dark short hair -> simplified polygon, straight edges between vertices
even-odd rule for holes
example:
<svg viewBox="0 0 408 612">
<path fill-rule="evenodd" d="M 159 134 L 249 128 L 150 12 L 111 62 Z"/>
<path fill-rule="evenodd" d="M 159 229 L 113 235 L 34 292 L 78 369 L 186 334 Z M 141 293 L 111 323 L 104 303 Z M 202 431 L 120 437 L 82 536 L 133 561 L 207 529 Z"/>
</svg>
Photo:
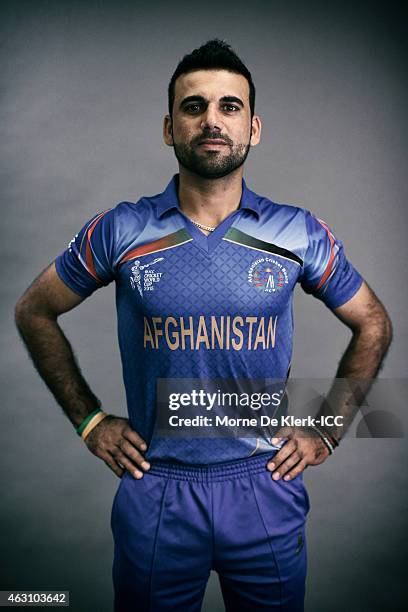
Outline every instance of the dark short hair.
<svg viewBox="0 0 408 612">
<path fill-rule="evenodd" d="M 171 78 L 168 88 L 168 104 L 170 117 L 171 116 L 175 97 L 175 81 L 180 75 L 199 70 L 223 69 L 242 75 L 247 79 L 249 86 L 249 101 L 251 116 L 254 116 L 255 102 L 255 87 L 252 80 L 251 74 L 242 61 L 232 49 L 230 45 L 223 41 L 218 39 L 211 39 L 199 48 L 194 49 L 191 53 L 184 56 L 177 66 Z"/>
</svg>

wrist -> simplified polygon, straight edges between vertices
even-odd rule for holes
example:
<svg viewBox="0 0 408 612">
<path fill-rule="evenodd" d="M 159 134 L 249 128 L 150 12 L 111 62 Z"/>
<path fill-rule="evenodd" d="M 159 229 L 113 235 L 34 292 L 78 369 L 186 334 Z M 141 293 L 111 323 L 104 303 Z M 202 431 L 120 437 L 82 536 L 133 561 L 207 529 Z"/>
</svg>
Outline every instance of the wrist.
<svg viewBox="0 0 408 612">
<path fill-rule="evenodd" d="M 103 420 L 109 415 L 100 409 L 102 408 L 97 408 L 88 415 L 76 429 L 77 434 L 85 441 L 85 440 L 92 430 Z"/>
<path fill-rule="evenodd" d="M 309 428 L 314 430 L 317 434 L 328 450 L 330 454 L 333 454 L 335 448 L 339 445 L 339 441 L 332 435 L 331 435 L 321 428 L 314 425 Z"/>
</svg>

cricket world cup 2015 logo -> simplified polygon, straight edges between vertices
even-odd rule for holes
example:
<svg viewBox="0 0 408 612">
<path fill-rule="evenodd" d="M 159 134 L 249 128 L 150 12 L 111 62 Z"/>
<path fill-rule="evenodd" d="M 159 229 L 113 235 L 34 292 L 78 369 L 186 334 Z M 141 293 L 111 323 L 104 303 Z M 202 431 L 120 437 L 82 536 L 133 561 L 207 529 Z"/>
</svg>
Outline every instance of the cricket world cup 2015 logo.
<svg viewBox="0 0 408 612">
<path fill-rule="evenodd" d="M 252 263 L 248 271 L 248 282 L 254 286 L 258 291 L 266 293 L 274 293 L 280 291 L 288 282 L 288 276 L 286 268 L 281 263 L 274 259 L 269 257 L 261 257 Z"/>
<path fill-rule="evenodd" d="M 155 283 L 159 282 L 162 276 L 162 272 L 158 272 L 150 266 L 162 261 L 164 257 L 159 257 L 154 259 L 154 260 L 142 265 L 140 260 L 135 260 L 131 269 L 132 275 L 130 279 L 131 286 L 133 290 L 137 289 L 141 297 L 143 297 L 143 291 L 152 291 Z M 142 277 L 142 271 L 145 270 L 143 274 L 143 280 Z M 149 267 L 151 269 L 144 270 Z"/>
</svg>

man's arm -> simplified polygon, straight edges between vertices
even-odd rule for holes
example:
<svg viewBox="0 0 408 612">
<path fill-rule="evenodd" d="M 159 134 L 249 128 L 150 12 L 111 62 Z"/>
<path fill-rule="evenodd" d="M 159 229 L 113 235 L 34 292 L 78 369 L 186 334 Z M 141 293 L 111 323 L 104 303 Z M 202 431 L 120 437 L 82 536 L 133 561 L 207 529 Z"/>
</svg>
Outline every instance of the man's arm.
<svg viewBox="0 0 408 612">
<path fill-rule="evenodd" d="M 340 361 L 335 379 L 326 400 L 316 417 L 332 414 L 343 416 L 343 426 L 331 428 L 329 433 L 339 439 L 352 421 L 359 406 L 362 402 L 380 368 L 392 340 L 392 327 L 390 319 L 384 307 L 365 281 L 349 302 L 331 311 L 352 331 L 352 338 Z M 329 451 L 320 437 L 305 437 L 304 432 L 294 431 L 281 431 L 277 435 L 277 439 L 287 436 L 288 440 L 267 466 L 273 473 L 273 478 L 277 480 L 283 476 L 286 481 L 294 478 L 309 465 L 318 465 L 328 457 Z M 349 383 L 344 385 L 345 380 Z"/>
<path fill-rule="evenodd" d="M 392 340 L 392 326 L 391 321 L 384 307 L 367 284 L 363 283 L 362 287 L 350 301 L 332 312 L 352 331 L 352 338 L 345 352 L 340 361 L 335 380 L 325 402 L 317 416 L 324 416 L 330 414 L 343 416 L 343 425 L 338 428 L 334 427 L 330 429 L 330 433 L 338 439 L 342 437 L 350 425 L 358 408 L 362 403 L 380 369 Z"/>
<path fill-rule="evenodd" d="M 71 290 L 59 277 L 55 268 L 55 264 L 51 264 L 30 286 L 17 303 L 15 310 L 16 324 L 22 338 L 39 373 L 73 425 L 77 428 L 90 413 L 101 406 L 101 403 L 91 390 L 81 373 L 72 349 L 57 320 L 60 315 L 78 306 L 84 299 Z M 139 478 L 144 474 L 138 466 L 148 469 L 148 465 L 139 451 L 146 451 L 146 444 L 136 432 L 130 428 L 127 419 L 109 415 L 90 432 L 85 441 L 89 449 L 100 458 L 121 478 L 124 471 L 122 466 L 132 473 L 135 477 Z"/>
</svg>

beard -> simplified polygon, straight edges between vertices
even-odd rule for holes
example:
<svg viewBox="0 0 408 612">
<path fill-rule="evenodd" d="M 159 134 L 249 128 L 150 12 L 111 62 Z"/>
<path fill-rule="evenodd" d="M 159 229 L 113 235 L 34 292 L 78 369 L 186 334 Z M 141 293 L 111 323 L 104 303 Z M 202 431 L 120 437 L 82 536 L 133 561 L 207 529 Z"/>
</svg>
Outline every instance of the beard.
<svg viewBox="0 0 408 612">
<path fill-rule="evenodd" d="M 208 133 L 195 138 L 187 144 L 177 144 L 173 138 L 173 143 L 175 155 L 180 165 L 191 172 L 205 179 L 214 179 L 221 178 L 226 176 L 244 164 L 249 152 L 250 144 L 242 144 L 234 145 L 230 139 L 218 133 Z M 196 153 L 196 148 L 202 139 L 212 139 L 224 139 L 229 149 L 229 154 L 223 153 L 223 150 L 207 150 L 200 154 Z"/>
</svg>

